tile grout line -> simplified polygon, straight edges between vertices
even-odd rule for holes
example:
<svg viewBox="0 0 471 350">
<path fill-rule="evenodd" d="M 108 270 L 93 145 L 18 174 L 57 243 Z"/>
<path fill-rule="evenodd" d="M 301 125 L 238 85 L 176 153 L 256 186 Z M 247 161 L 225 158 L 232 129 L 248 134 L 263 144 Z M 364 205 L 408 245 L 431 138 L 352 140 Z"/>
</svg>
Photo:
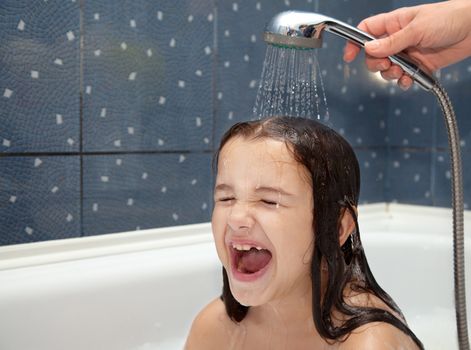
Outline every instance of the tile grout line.
<svg viewBox="0 0 471 350">
<path fill-rule="evenodd" d="M 84 191 L 84 183 L 83 178 L 84 174 L 83 169 L 83 125 L 84 103 L 83 87 L 84 79 L 84 22 L 83 24 L 84 16 L 84 4 L 85 0 L 80 0 L 79 5 L 79 34 L 80 38 L 79 43 L 79 125 L 79 140 L 80 138 L 79 147 L 79 153 L 80 169 L 79 173 L 80 181 L 79 187 L 80 189 L 79 210 L 80 222 L 79 227 L 80 237 L 84 237 L 83 226 L 83 213 Z"/>
</svg>

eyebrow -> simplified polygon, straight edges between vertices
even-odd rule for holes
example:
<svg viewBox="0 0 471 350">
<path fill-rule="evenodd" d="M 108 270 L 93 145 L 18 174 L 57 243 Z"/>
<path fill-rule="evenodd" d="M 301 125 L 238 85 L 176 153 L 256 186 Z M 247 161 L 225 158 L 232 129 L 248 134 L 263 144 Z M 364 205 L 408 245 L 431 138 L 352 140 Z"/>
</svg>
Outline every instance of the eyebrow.
<svg viewBox="0 0 471 350">
<path fill-rule="evenodd" d="M 286 191 L 279 187 L 263 186 L 262 186 L 255 189 L 255 192 L 270 192 L 287 196 L 293 196 L 293 194 Z M 233 190 L 232 186 L 229 185 L 224 183 L 222 183 L 215 186 L 215 191 L 229 191 Z"/>
</svg>

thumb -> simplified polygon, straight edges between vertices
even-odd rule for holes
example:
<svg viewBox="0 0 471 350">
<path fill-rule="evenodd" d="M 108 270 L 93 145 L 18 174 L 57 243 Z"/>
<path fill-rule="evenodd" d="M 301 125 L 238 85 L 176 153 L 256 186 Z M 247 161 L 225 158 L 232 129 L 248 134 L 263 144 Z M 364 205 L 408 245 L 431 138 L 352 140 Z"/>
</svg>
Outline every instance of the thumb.
<svg viewBox="0 0 471 350">
<path fill-rule="evenodd" d="M 400 52 L 409 47 L 414 45 L 414 36 L 410 34 L 408 29 L 406 26 L 405 28 L 388 36 L 384 38 L 378 39 L 373 40 L 365 43 L 365 50 L 368 55 L 375 57 L 384 57 L 399 53 Z"/>
</svg>

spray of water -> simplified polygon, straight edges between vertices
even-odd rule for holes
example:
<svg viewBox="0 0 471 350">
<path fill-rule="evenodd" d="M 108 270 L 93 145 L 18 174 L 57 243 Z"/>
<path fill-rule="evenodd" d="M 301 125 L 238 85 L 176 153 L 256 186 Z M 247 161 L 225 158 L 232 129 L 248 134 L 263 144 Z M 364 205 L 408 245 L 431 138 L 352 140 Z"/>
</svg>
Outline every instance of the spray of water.
<svg viewBox="0 0 471 350">
<path fill-rule="evenodd" d="M 315 50 L 299 50 L 268 45 L 253 113 L 255 120 L 270 116 L 282 115 L 286 116 L 312 118 L 328 120 L 329 114 L 324 86 Z M 318 78 L 320 83 L 318 88 Z"/>
</svg>

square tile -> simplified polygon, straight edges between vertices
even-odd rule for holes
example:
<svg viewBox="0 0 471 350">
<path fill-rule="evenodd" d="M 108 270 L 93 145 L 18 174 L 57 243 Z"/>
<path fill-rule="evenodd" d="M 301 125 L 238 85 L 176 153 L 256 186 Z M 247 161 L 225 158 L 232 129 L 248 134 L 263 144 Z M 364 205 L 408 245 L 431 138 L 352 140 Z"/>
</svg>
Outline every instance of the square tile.
<svg viewBox="0 0 471 350">
<path fill-rule="evenodd" d="M 151 2 L 143 0 L 121 1 L 86 1 L 84 8 L 85 44 L 84 49 L 84 145 L 85 151 L 158 150 L 210 150 L 212 138 L 212 98 L 215 12 L 213 0 L 195 1 L 188 0 Z"/>
<path fill-rule="evenodd" d="M 79 113 L 79 89 L 80 85 L 79 68 L 79 44 L 80 40 L 79 21 L 79 4 L 71 2 L 54 2 L 14 0 L 3 1 L 0 10 L 0 118 L 2 122 L 0 128 L 0 152 L 6 153 L 27 152 L 76 152 L 80 146 L 79 131 L 80 126 Z"/>
<path fill-rule="evenodd" d="M 178 225 L 210 221 L 212 206 L 212 196 L 211 153 L 185 153 L 183 154 L 139 154 L 117 155 L 92 155 L 84 157 L 84 191 L 83 212 L 84 220 L 83 229 L 84 235 L 92 235 Z"/>
<path fill-rule="evenodd" d="M 6 245 L 76 237 L 80 236 L 81 223 L 80 210 L 80 160 L 78 156 L 50 156 L 26 157 L 0 157 L 0 214 L 0 245 Z"/>
<path fill-rule="evenodd" d="M 427 151 L 420 151 L 405 149 L 391 149 L 387 166 L 388 172 L 386 182 L 386 198 L 388 202 L 395 202 L 422 205 L 432 205 L 433 201 L 432 193 L 431 172 L 431 165 L 432 153 Z"/>
</svg>

